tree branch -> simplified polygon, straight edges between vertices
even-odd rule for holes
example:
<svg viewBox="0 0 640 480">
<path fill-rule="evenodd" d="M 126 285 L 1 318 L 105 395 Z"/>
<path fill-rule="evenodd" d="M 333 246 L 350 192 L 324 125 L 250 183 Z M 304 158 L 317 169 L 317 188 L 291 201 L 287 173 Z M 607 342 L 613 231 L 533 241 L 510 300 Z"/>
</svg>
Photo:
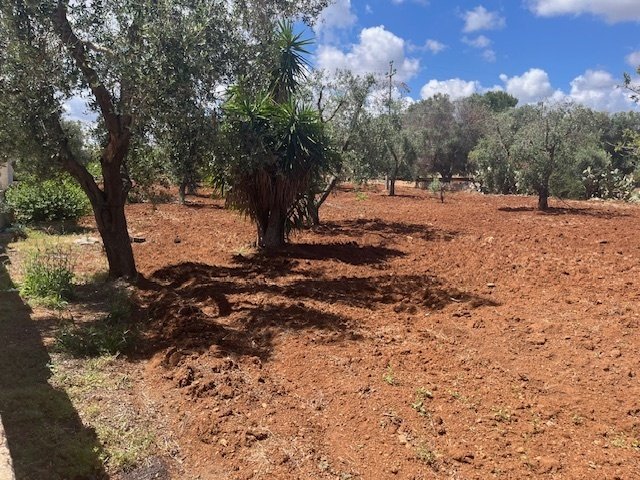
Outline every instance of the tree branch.
<svg viewBox="0 0 640 480">
<path fill-rule="evenodd" d="M 67 9 L 63 0 L 58 0 L 57 6 L 52 15 L 52 21 L 57 33 L 64 45 L 68 48 L 75 63 L 82 73 L 90 88 L 96 100 L 99 107 L 107 129 L 111 135 L 119 136 L 123 133 L 119 117 L 115 110 L 113 99 L 111 95 L 100 79 L 97 71 L 89 65 L 89 59 L 87 54 L 86 43 L 80 40 L 75 33 L 67 17 Z"/>
<path fill-rule="evenodd" d="M 70 175 L 76 179 L 91 201 L 92 205 L 99 205 L 104 202 L 104 192 L 100 189 L 92 175 L 88 171 L 85 166 L 78 162 L 70 147 L 68 137 L 62 126 L 58 112 L 56 111 L 50 113 L 47 119 L 48 127 L 53 134 L 58 148 L 57 155 L 57 160 L 60 164 Z"/>
</svg>

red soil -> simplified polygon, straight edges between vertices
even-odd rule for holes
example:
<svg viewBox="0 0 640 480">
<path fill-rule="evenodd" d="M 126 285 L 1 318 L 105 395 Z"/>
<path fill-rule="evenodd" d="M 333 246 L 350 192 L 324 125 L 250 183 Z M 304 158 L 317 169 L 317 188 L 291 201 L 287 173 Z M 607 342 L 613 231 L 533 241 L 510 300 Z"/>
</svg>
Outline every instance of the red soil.
<svg viewBox="0 0 640 480">
<path fill-rule="evenodd" d="M 132 205 L 128 211 L 132 233 L 147 239 L 133 248 L 144 277 L 139 289 L 140 315 L 148 320 L 143 358 L 148 359 L 140 388 L 157 406 L 180 445 L 174 463 L 176 478 L 225 479 L 482 479 L 493 478 L 640 479 L 640 276 L 640 208 L 633 205 L 572 202 L 543 214 L 533 210 L 534 198 L 451 194 L 444 204 L 422 191 L 406 188 L 394 199 L 372 190 L 365 198 L 350 191 L 339 192 L 322 210 L 323 226 L 296 235 L 284 251 L 266 256 L 251 252 L 252 224 L 213 200 L 195 199 L 191 205 Z"/>
</svg>

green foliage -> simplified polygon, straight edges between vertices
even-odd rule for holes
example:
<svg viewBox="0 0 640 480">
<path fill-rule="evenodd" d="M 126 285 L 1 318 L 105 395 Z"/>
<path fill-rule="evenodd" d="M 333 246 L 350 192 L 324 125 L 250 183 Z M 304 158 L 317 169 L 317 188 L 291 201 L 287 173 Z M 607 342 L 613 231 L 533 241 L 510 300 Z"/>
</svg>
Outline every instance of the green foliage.
<svg viewBox="0 0 640 480">
<path fill-rule="evenodd" d="M 421 387 L 416 390 L 415 399 L 411 406 L 420 416 L 428 416 L 429 412 L 426 406 L 427 400 L 433 399 L 433 393 L 429 390 L 423 387 Z"/>
<path fill-rule="evenodd" d="M 476 101 L 484 105 L 493 112 L 502 112 L 516 107 L 519 100 L 507 92 L 497 90 L 495 91 L 489 91 L 482 95 L 478 94 L 474 94 L 470 97 L 472 101 Z"/>
<path fill-rule="evenodd" d="M 582 179 L 587 190 L 587 194 L 588 198 L 598 198 L 627 200 L 631 199 L 634 191 L 634 179 L 633 175 L 625 175 L 620 170 L 613 168 L 609 167 L 598 171 L 590 166 L 583 171 Z"/>
<path fill-rule="evenodd" d="M 0 129 L 1 157 L 19 158 L 21 162 L 61 168 L 73 176 L 91 199 L 98 219 L 102 220 L 101 232 L 111 232 L 104 236 L 111 277 L 133 277 L 136 272 L 134 257 L 127 239 L 124 204 L 127 192 L 127 157 L 135 140 L 150 143 L 164 143 L 163 128 L 186 124 L 191 104 L 199 115 L 203 106 L 214 106 L 210 93 L 246 72 L 263 73 L 263 58 L 267 58 L 264 39 L 272 35 L 273 18 L 288 16 L 310 20 L 326 6 L 326 0 L 269 0 L 257 3 L 238 0 L 215 2 L 204 0 L 176 0 L 168 2 L 89 0 L 85 2 L 3 0 L 0 4 Z M 99 154 L 103 183 L 95 182 L 70 144 L 70 134 L 64 130 L 65 102 L 76 96 L 88 98 L 89 109 L 97 114 L 96 137 L 101 149 Z M 173 155 L 184 155 L 188 164 L 196 158 L 181 148 L 188 135 L 181 134 Z M 166 100 L 173 98 L 178 109 L 168 108 Z M 189 132 L 196 132 L 199 127 L 189 124 Z M 170 120 L 161 112 L 176 113 Z"/>
<path fill-rule="evenodd" d="M 547 105 L 541 104 L 534 107 L 528 107 L 521 109 L 525 122 L 518 131 L 515 140 L 513 159 L 517 168 L 522 173 L 523 188 L 529 188 L 539 195 L 539 207 L 544 208 L 548 196 L 552 194 L 560 196 L 571 194 L 577 189 L 567 181 L 561 182 L 562 177 L 579 179 L 581 175 L 570 172 L 576 172 L 577 151 L 578 147 L 598 151 L 598 133 L 593 111 L 582 107 L 571 105 Z"/>
<path fill-rule="evenodd" d="M 40 182 L 30 179 L 18 183 L 8 189 L 5 194 L 7 206 L 13 213 L 17 221 L 21 223 L 28 223 L 44 221 L 57 221 L 76 220 L 90 211 L 90 205 L 87 197 L 79 186 L 67 178 L 59 178 Z"/>
<path fill-rule="evenodd" d="M 159 203 L 167 199 L 157 193 L 160 188 L 168 188 L 170 185 L 170 176 L 168 163 L 166 157 L 160 147 L 156 146 L 152 146 L 139 141 L 135 141 L 129 153 L 128 166 L 128 173 L 131 180 L 131 184 L 132 188 L 128 191 L 127 200 L 131 203 L 139 203 L 146 202 Z"/>
<path fill-rule="evenodd" d="M 93 357 L 105 355 L 114 355 L 129 352 L 133 347 L 137 338 L 137 331 L 131 324 L 130 318 L 131 312 L 131 301 L 125 291 L 116 290 L 111 297 L 109 303 L 109 312 L 107 316 L 94 322 L 85 324 L 76 324 L 71 320 L 62 324 L 56 335 L 55 344 L 56 350 L 76 357 Z"/>
<path fill-rule="evenodd" d="M 359 122 L 349 140 L 348 149 L 342 153 L 345 176 L 358 184 L 364 183 L 370 180 L 384 176 L 388 169 L 388 155 L 385 142 L 386 136 L 386 131 L 384 123 L 380 117 L 375 117 L 368 112 L 360 116 Z"/>
<path fill-rule="evenodd" d="M 410 106 L 405 116 L 405 128 L 414 132 L 419 149 L 419 160 L 416 170 L 417 176 L 438 173 L 445 181 L 449 181 L 453 175 L 467 172 L 469 168 L 468 156 L 483 132 L 486 123 L 487 109 L 483 102 L 466 99 L 451 101 L 448 95 L 438 94 Z"/>
<path fill-rule="evenodd" d="M 76 325 L 72 322 L 64 323 L 56 333 L 55 346 L 57 351 L 76 357 L 90 357 L 127 352 L 134 342 L 135 336 L 130 326 L 123 323 L 118 323 L 105 319 L 88 326 Z"/>
<path fill-rule="evenodd" d="M 20 290 L 22 295 L 33 299 L 48 306 L 57 307 L 63 306 L 65 302 L 71 298 L 72 294 L 74 273 L 73 272 L 74 267 L 71 252 L 61 246 L 50 246 L 36 249 L 25 261 L 22 284 Z"/>
<path fill-rule="evenodd" d="M 355 194 L 356 200 L 360 201 L 360 202 L 368 200 L 368 197 L 366 193 L 362 191 L 356 191 Z"/>
<path fill-rule="evenodd" d="M 513 193 L 538 193 L 540 197 L 555 195 L 562 198 L 584 199 L 593 197 L 608 198 L 628 198 L 632 190 L 632 178 L 616 166 L 621 159 L 612 157 L 603 144 L 604 139 L 612 139 L 611 133 L 602 135 L 603 128 L 610 120 L 608 116 L 585 108 L 572 105 L 538 105 L 509 110 L 491 116 L 487 130 L 469 156 L 476 172 L 475 176 L 483 192 L 508 194 Z"/>
<path fill-rule="evenodd" d="M 428 187 L 429 191 L 435 194 L 440 193 L 442 187 L 442 183 L 439 178 L 435 177 L 434 177 L 432 181 L 430 183 Z"/>
</svg>

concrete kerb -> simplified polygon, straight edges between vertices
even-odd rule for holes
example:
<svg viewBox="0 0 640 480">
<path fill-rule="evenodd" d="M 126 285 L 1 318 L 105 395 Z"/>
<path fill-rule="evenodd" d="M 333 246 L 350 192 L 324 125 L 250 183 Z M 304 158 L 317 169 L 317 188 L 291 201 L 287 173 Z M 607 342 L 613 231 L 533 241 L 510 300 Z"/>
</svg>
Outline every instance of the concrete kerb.
<svg viewBox="0 0 640 480">
<path fill-rule="evenodd" d="M 1 418 L 0 419 L 0 480 L 15 480 L 15 474 L 14 474 L 12 462 L 4 429 Z"/>
</svg>

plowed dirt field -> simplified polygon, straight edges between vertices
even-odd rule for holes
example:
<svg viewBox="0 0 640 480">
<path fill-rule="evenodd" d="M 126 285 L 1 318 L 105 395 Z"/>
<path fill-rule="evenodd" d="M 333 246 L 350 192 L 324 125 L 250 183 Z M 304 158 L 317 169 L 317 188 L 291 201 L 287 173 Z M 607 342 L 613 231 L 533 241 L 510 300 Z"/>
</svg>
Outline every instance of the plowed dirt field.
<svg viewBox="0 0 640 480">
<path fill-rule="evenodd" d="M 374 189 L 360 194 L 344 188 L 321 209 L 322 226 L 292 236 L 291 245 L 280 252 L 257 254 L 251 247 L 255 232 L 250 221 L 223 207 L 221 201 L 195 197 L 189 205 L 134 205 L 128 208 L 130 230 L 147 240 L 133 246 L 143 276 L 137 294 L 140 318 L 146 322 L 143 349 L 138 355 L 145 366 L 137 388 L 155 405 L 177 442 L 175 479 L 518 479 L 533 478 L 630 480 L 640 478 L 640 207 L 618 203 L 552 202 L 553 209 L 543 214 L 533 209 L 535 198 L 450 194 L 443 205 L 429 193 L 403 187 L 394 199 Z"/>
</svg>

